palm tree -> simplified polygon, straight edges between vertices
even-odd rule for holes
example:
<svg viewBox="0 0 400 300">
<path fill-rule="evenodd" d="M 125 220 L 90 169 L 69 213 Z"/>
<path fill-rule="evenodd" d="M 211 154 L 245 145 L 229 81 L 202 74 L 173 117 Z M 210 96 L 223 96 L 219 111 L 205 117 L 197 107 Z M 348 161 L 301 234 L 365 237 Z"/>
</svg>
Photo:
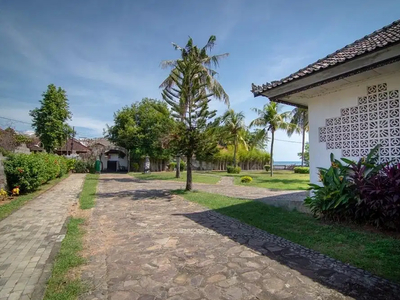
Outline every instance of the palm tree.
<svg viewBox="0 0 400 300">
<path fill-rule="evenodd" d="M 185 48 L 173 43 L 173 47 L 181 53 L 180 59 L 164 61 L 161 64 L 163 68 L 171 67 L 171 71 L 168 77 L 162 83 L 160 87 L 164 89 L 162 93 L 163 98 L 169 105 L 172 111 L 172 115 L 180 124 L 186 128 L 188 133 L 198 128 L 197 119 L 204 123 L 212 113 L 208 111 L 208 102 L 211 97 L 221 100 L 229 105 L 229 97 L 215 77 L 217 73 L 212 67 L 218 67 L 220 60 L 229 55 L 227 54 L 209 56 L 208 53 L 215 45 L 216 37 L 212 35 L 204 47 L 199 48 L 193 44 L 192 38 L 189 38 Z M 186 190 L 191 190 L 192 186 L 192 167 L 191 163 L 195 145 L 191 147 L 186 148 L 187 168 L 187 173 Z"/>
<path fill-rule="evenodd" d="M 256 126 L 263 127 L 263 131 L 265 136 L 267 135 L 270 130 L 271 134 L 270 159 L 271 160 L 270 165 L 270 175 L 273 176 L 273 151 L 275 135 L 276 130 L 281 129 L 286 130 L 290 125 L 286 121 L 290 115 L 290 112 L 286 112 L 280 113 L 281 105 L 275 102 L 271 102 L 264 105 L 263 109 L 253 108 L 252 110 L 258 114 L 258 118 L 254 119 L 250 124 L 250 127 Z"/>
<path fill-rule="evenodd" d="M 290 120 L 291 126 L 288 127 L 287 132 L 288 136 L 291 137 L 294 132 L 295 132 L 302 135 L 302 152 L 301 166 L 304 166 L 304 162 L 305 142 L 305 133 L 309 131 L 308 113 L 308 109 L 302 108 L 294 108 L 291 113 Z"/>
<path fill-rule="evenodd" d="M 233 160 L 234 167 L 237 167 L 237 152 L 239 140 L 245 143 L 244 137 L 243 136 L 245 132 L 246 127 L 244 123 L 244 119 L 245 117 L 243 112 L 236 113 L 233 109 L 228 109 L 222 117 L 222 121 L 225 127 L 224 129 L 228 132 L 231 138 L 233 138 L 234 151 Z"/>
</svg>

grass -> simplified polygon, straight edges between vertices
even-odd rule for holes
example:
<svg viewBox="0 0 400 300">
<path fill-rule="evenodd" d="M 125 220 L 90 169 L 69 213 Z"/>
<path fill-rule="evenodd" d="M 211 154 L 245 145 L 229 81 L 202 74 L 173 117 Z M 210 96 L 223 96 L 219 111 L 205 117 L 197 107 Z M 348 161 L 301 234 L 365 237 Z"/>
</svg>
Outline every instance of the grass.
<svg viewBox="0 0 400 300">
<path fill-rule="evenodd" d="M 87 174 L 85 178 L 83 189 L 80 196 L 80 208 L 83 209 L 89 209 L 95 206 L 95 197 L 99 176 L 98 174 Z"/>
<path fill-rule="evenodd" d="M 177 194 L 181 194 L 184 198 L 228 216 L 235 218 L 241 221 L 304 246 L 375 274 L 400 283 L 400 240 L 381 233 L 371 232 L 338 224 L 325 224 L 309 215 L 293 211 L 289 211 L 254 201 L 244 200 L 219 195 L 200 192 L 190 192 L 176 191 Z"/>
<path fill-rule="evenodd" d="M 67 177 L 69 176 L 67 175 L 66 175 L 59 178 L 53 180 L 41 186 L 40 186 L 38 190 L 32 193 L 22 195 L 18 196 L 15 200 L 13 200 L 10 202 L 0 206 L 0 220 L 4 219 L 5 218 L 21 207 L 26 203 L 31 200 L 37 197 L 41 194 L 48 190 Z"/>
<path fill-rule="evenodd" d="M 50 280 L 48 281 L 44 300 L 74 300 L 85 291 L 86 288 L 78 276 L 74 276 L 73 269 L 85 263 L 85 259 L 79 253 L 83 248 L 83 240 L 84 232 L 81 227 L 85 220 L 86 219 L 73 217 L 69 219 L 67 227 L 67 233 L 61 245 L 60 251 L 55 260 Z M 96 190 L 98 182 L 99 176 L 98 174 L 87 174 L 84 183 L 82 191 L 80 195 L 80 209 L 88 209 L 94 207 L 95 203 Z"/>
<path fill-rule="evenodd" d="M 83 247 L 83 237 L 84 233 L 80 226 L 84 221 L 84 219 L 76 218 L 71 218 L 68 223 L 66 235 L 61 245 L 60 251 L 56 258 L 53 268 L 51 277 L 48 282 L 44 300 L 63 300 L 76 299 L 85 289 L 84 285 L 78 277 L 74 276 L 70 273 L 70 270 L 84 263 L 86 261 L 79 254 Z"/>
<path fill-rule="evenodd" d="M 181 178 L 175 178 L 175 172 L 154 172 L 149 174 L 135 173 L 128 173 L 131 175 L 135 177 L 136 178 L 144 180 L 165 180 L 180 181 L 185 182 L 186 180 L 186 172 L 184 171 L 182 172 L 181 173 Z M 193 178 L 193 182 L 198 183 L 215 184 L 220 180 L 220 176 L 219 176 L 215 174 L 205 173 L 201 173 L 193 172 L 192 174 Z"/>
<path fill-rule="evenodd" d="M 225 176 L 230 176 L 234 177 L 234 181 L 235 185 L 242 185 L 260 187 L 271 189 L 284 190 L 306 190 L 309 186 L 310 179 L 309 174 L 296 174 L 292 171 L 286 170 L 278 170 L 274 172 L 273 177 L 270 177 L 269 173 L 264 171 L 243 171 L 239 174 L 230 174 L 223 172 L 213 172 L 213 174 L 217 174 Z M 240 182 L 240 178 L 244 176 L 249 176 L 253 178 L 253 182 L 244 184 Z"/>
</svg>

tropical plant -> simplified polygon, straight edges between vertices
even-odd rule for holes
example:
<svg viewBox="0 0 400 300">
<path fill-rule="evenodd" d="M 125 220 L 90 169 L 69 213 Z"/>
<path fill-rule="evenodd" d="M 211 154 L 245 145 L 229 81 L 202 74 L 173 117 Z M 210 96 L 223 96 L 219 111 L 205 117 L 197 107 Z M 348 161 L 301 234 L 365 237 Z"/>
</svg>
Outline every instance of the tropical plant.
<svg viewBox="0 0 400 300">
<path fill-rule="evenodd" d="M 271 167 L 269 166 L 271 165 L 264 165 L 264 168 L 266 172 L 269 172 Z"/>
<path fill-rule="evenodd" d="M 347 170 L 345 166 L 339 161 L 335 159 L 333 154 L 331 154 L 331 166 L 328 168 L 318 168 L 320 181 L 322 185 L 314 184 L 310 184 L 310 189 L 313 191 L 311 195 L 305 199 L 305 205 L 309 207 L 312 213 L 319 218 L 326 218 L 332 220 L 345 220 L 354 215 L 355 207 L 357 200 L 353 190 L 348 189 Z"/>
<path fill-rule="evenodd" d="M 234 167 L 237 167 L 237 152 L 239 140 L 247 147 L 244 139 L 245 129 L 246 127 L 244 121 L 245 117 L 243 112 L 236 112 L 232 109 L 228 109 L 222 116 L 222 121 L 224 125 L 225 132 L 227 132 L 229 137 L 233 140 L 234 151 L 233 158 L 233 163 Z"/>
<path fill-rule="evenodd" d="M 211 152 L 216 146 L 216 141 L 209 135 L 205 134 L 211 125 L 211 120 L 217 112 L 209 110 L 208 103 L 212 97 L 223 101 L 228 104 L 229 102 L 229 97 L 214 76 L 218 73 L 211 67 L 217 67 L 221 58 L 225 57 L 229 54 L 209 56 L 208 53 L 215 45 L 216 37 L 212 35 L 205 46 L 201 48 L 194 45 L 191 37 L 184 48 L 173 43 L 173 47 L 180 52 L 181 57 L 179 59 L 162 62 L 162 67 L 170 67 L 171 71 L 169 75 L 160 86 L 163 88 L 162 96 L 171 109 L 172 115 L 178 123 L 174 131 L 171 136 L 171 144 L 174 145 L 178 155 L 185 154 L 187 161 L 187 171 L 186 190 L 192 190 L 192 162 L 193 156 L 199 149 L 203 153 Z"/>
<path fill-rule="evenodd" d="M 289 124 L 287 120 L 290 114 L 289 112 L 280 113 L 281 105 L 275 102 L 271 102 L 264 105 L 263 109 L 253 108 L 253 109 L 259 116 L 250 123 L 250 127 L 256 126 L 261 127 L 265 136 L 267 136 L 268 132 L 271 131 L 271 140 L 270 153 L 271 161 L 270 175 L 273 176 L 273 152 L 275 136 L 275 132 L 280 129 L 286 130 L 289 128 Z"/>
<path fill-rule="evenodd" d="M 301 166 L 304 166 L 304 162 L 305 160 L 304 156 L 305 150 L 305 134 L 309 131 L 308 110 L 309 109 L 304 108 L 300 108 L 296 107 L 291 111 L 290 118 L 290 126 L 288 126 L 287 131 L 288 136 L 291 137 L 295 132 L 302 135 L 302 143 L 301 162 Z"/>
<path fill-rule="evenodd" d="M 43 98 L 40 102 L 41 106 L 29 112 L 33 119 L 32 126 L 35 130 L 35 134 L 40 138 L 44 148 L 47 152 L 52 152 L 56 147 L 61 145 L 65 141 L 67 137 L 73 133 L 72 128 L 68 125 L 67 121 L 71 119 L 71 113 L 69 109 L 69 105 L 66 93 L 67 92 L 60 87 L 57 88 L 54 84 L 50 84 L 47 89 L 47 91 L 42 94 Z"/>
</svg>

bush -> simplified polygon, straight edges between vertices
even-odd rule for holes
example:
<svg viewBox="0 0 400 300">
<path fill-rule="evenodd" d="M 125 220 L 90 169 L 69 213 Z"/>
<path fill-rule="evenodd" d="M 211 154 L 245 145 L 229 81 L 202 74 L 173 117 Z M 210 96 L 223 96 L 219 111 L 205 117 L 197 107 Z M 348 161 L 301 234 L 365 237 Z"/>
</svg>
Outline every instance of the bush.
<svg viewBox="0 0 400 300">
<path fill-rule="evenodd" d="M 74 168 L 74 171 L 77 173 L 95 173 L 95 164 L 93 161 L 89 160 L 85 161 L 86 160 L 76 160 Z"/>
<path fill-rule="evenodd" d="M 227 167 L 227 173 L 235 174 L 239 174 L 241 172 L 241 168 L 240 167 L 228 166 Z"/>
<path fill-rule="evenodd" d="M 266 172 L 270 171 L 270 165 L 265 165 L 264 167 L 265 171 L 268 171 Z"/>
<path fill-rule="evenodd" d="M 370 151 L 366 158 L 362 158 L 357 162 L 342 158 L 343 164 L 331 155 L 331 167 L 328 169 L 320 168 L 320 179 L 322 186 L 310 184 L 313 195 L 305 200 L 305 203 L 315 215 L 332 220 L 344 220 L 370 224 L 384 228 L 400 230 L 400 209 L 399 205 L 400 197 L 400 164 L 394 165 L 390 165 L 378 163 L 378 158 L 379 145 Z"/>
<path fill-rule="evenodd" d="M 51 180 L 62 176 L 68 172 L 67 158 L 52 154 L 40 153 L 35 154 L 12 154 L 4 163 L 4 167 L 8 185 L 10 189 L 19 186 L 21 193 L 32 192 L 38 189 L 39 186 Z"/>
<path fill-rule="evenodd" d="M 170 162 L 168 166 L 168 170 L 171 171 L 175 170 L 177 163 L 175 162 Z"/>
<path fill-rule="evenodd" d="M 294 173 L 303 174 L 309 174 L 309 167 L 294 167 Z"/>
<path fill-rule="evenodd" d="M 139 164 L 135 162 L 135 163 L 132 164 L 132 168 L 133 172 L 138 172 L 140 168 Z"/>
<path fill-rule="evenodd" d="M 182 171 L 186 170 L 186 162 L 182 160 L 180 162 L 180 171 Z"/>
<path fill-rule="evenodd" d="M 241 183 L 250 183 L 252 181 L 252 177 L 248 176 L 244 176 L 242 177 L 241 178 Z"/>
</svg>

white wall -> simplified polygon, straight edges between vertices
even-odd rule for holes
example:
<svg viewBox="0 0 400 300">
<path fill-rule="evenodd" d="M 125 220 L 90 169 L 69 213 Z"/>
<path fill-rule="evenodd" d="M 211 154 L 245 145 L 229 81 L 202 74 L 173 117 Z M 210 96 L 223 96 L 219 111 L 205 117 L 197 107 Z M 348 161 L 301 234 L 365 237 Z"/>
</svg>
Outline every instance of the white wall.
<svg viewBox="0 0 400 300">
<path fill-rule="evenodd" d="M 107 161 L 119 161 L 119 166 L 128 167 L 128 159 L 127 154 L 124 158 L 120 158 L 118 154 L 111 154 L 109 159 L 107 155 L 103 155 L 101 160 L 103 165 L 103 170 L 107 170 Z"/>
<path fill-rule="evenodd" d="M 309 136 L 310 146 L 310 175 L 312 183 L 318 183 L 318 172 L 317 167 L 329 167 L 330 163 L 330 153 L 333 153 L 337 159 L 343 157 L 342 153 L 343 147 L 339 149 L 327 149 L 327 142 L 320 142 L 319 127 L 326 127 L 326 120 L 332 118 L 341 117 L 341 109 L 359 106 L 359 97 L 367 96 L 367 87 L 384 83 L 387 83 L 387 91 L 400 90 L 400 73 L 395 73 L 385 76 L 381 75 L 357 84 L 350 86 L 345 89 L 336 91 L 325 95 L 309 99 L 309 118 L 310 132 Z M 386 136 L 385 140 L 390 143 L 387 148 L 390 152 L 392 157 L 396 156 L 400 158 L 396 151 L 400 151 L 400 145 L 395 145 L 397 135 L 390 137 L 390 141 Z M 395 122 L 400 123 L 400 115 L 394 116 L 394 113 L 398 113 L 399 106 L 396 110 L 391 109 L 392 115 L 386 119 L 388 123 L 390 120 L 390 125 L 387 125 L 388 132 L 392 134 L 391 128 Z M 370 141 L 372 132 L 366 129 L 373 120 L 362 123 L 360 119 L 359 124 L 360 130 L 366 131 L 363 133 L 368 135 L 367 140 Z M 351 152 L 346 157 L 352 159 L 359 159 L 359 157 L 365 156 L 365 152 L 373 147 L 363 147 L 361 142 L 359 147 L 360 155 L 354 157 Z M 380 121 L 379 122 L 377 130 L 380 135 L 383 133 Z M 363 141 L 361 137 L 358 139 L 352 139 L 352 142 Z M 380 136 L 376 138 L 381 142 L 384 139 Z M 371 118 L 371 114 L 368 112 L 362 115 L 366 114 Z M 354 132 L 352 127 L 350 134 Z M 346 133 L 343 130 L 342 134 Z M 383 118 L 378 117 L 379 120 Z M 366 140 L 364 138 L 364 145 Z"/>
</svg>

